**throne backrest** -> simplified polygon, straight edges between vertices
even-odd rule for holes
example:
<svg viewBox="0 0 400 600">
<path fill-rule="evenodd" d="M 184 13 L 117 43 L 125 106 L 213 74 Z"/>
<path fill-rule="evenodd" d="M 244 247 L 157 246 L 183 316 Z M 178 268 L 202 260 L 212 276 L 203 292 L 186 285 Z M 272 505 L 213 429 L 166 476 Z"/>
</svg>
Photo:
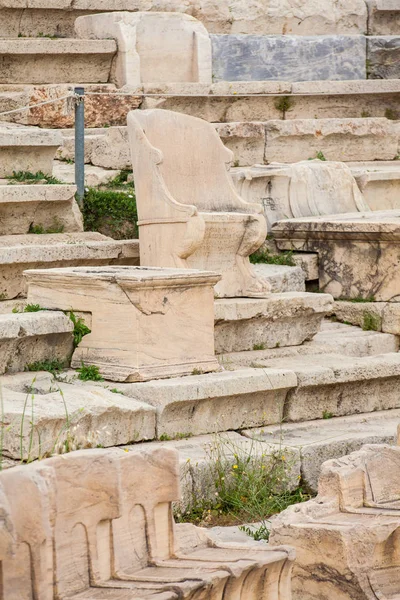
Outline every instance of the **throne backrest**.
<svg viewBox="0 0 400 600">
<path fill-rule="evenodd" d="M 150 173 L 157 169 L 162 184 L 175 202 L 184 205 L 194 205 L 201 212 L 246 212 L 246 204 L 237 193 L 230 175 L 227 170 L 227 164 L 233 160 L 233 153 L 223 145 L 213 125 L 201 119 L 167 110 L 153 109 L 129 112 L 128 125 L 135 181 L 137 188 L 139 219 L 156 218 L 158 214 L 149 214 L 148 194 L 157 195 L 157 190 L 153 187 L 151 193 L 144 179 L 152 177 Z M 143 156 L 149 157 L 147 168 L 143 162 Z M 141 163 L 140 176 L 135 173 Z M 135 133 L 130 130 L 135 127 Z"/>
</svg>

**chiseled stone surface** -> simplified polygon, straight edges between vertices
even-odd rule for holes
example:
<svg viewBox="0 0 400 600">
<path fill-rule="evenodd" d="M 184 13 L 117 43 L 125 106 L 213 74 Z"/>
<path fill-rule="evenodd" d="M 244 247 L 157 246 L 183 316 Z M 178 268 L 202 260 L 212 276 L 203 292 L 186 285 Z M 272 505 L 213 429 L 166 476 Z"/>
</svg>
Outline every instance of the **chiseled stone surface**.
<svg viewBox="0 0 400 600">
<path fill-rule="evenodd" d="M 226 147 L 233 152 L 232 162 L 237 166 L 244 166 L 262 163 L 264 159 L 265 145 L 265 127 L 264 123 L 258 122 L 231 122 L 227 123 L 218 123 L 214 125 L 218 134 Z"/>
<path fill-rule="evenodd" d="M 336 298 L 361 298 L 367 300 L 372 297 L 377 301 L 398 301 L 400 297 L 399 276 L 399 210 L 390 211 L 374 211 L 363 213 L 354 213 L 280 221 L 273 226 L 274 237 L 279 248 L 319 252 L 319 281 L 320 289 L 331 294 Z"/>
<path fill-rule="evenodd" d="M 400 409 L 393 409 L 389 411 L 380 411 L 368 414 L 339 417 L 302 423 L 285 423 L 281 425 L 266 426 L 261 429 L 244 430 L 241 434 L 268 445 L 284 446 L 286 453 L 287 449 L 300 453 L 302 480 L 313 492 L 318 490 L 318 480 L 323 463 L 327 460 L 339 458 L 360 449 L 364 444 L 392 444 L 396 442 L 397 436 L 397 424 L 400 418 Z"/>
<path fill-rule="evenodd" d="M 83 231 L 83 222 L 81 213 L 75 199 L 76 186 L 60 185 L 5 185 L 0 187 L 0 235 L 23 234 L 28 234 L 32 226 L 40 226 L 44 229 L 55 226 L 61 228 L 65 232 L 76 232 Z"/>
<path fill-rule="evenodd" d="M 327 160 L 345 162 L 358 161 L 393 160 L 398 154 L 398 133 L 396 127 L 391 121 L 382 118 L 336 119 L 318 119 L 278 120 L 268 121 L 265 126 L 266 134 L 265 163 L 277 161 L 288 163 L 296 162 L 309 158 L 315 158 L 318 152 L 322 152 Z"/>
<path fill-rule="evenodd" d="M 258 593 L 260 579 L 265 587 L 265 600 L 289 600 L 294 555 L 290 548 L 280 547 L 271 549 L 242 542 L 227 545 L 211 539 L 205 530 L 189 525 L 181 527 L 181 535 L 177 536 L 172 513 L 172 502 L 179 500 L 179 458 L 174 449 L 158 448 L 153 450 L 134 451 L 94 449 L 54 457 L 27 467 L 21 466 L 2 473 L 0 479 L 3 520 L 0 554 L 3 564 L 3 589 L 9 599 L 43 595 L 49 597 L 54 593 L 61 598 L 77 597 L 127 600 L 131 598 L 151 598 L 155 600 L 174 600 L 218 596 L 231 600 L 243 600 Z M 33 502 L 33 507 L 26 512 L 27 497 Z"/>
<path fill-rule="evenodd" d="M 347 321 L 359 327 L 364 327 L 369 323 L 373 326 L 376 331 L 381 331 L 389 334 L 400 335 L 400 304 L 396 302 L 363 302 L 335 301 L 332 313 L 340 321 Z"/>
<path fill-rule="evenodd" d="M 306 36 L 302 37 L 286 35 L 263 36 L 255 35 L 212 35 L 213 55 L 213 72 L 216 80 L 239 81 L 265 80 L 292 81 L 332 80 L 366 79 L 365 57 L 366 53 L 366 40 L 364 36 Z"/>
<path fill-rule="evenodd" d="M 333 322 L 326 320 L 322 323 L 321 329 L 307 345 L 312 346 L 322 346 L 329 351 L 334 353 L 360 357 L 377 355 L 395 352 L 399 351 L 399 337 L 392 332 L 382 333 L 379 328 L 379 319 L 371 324 L 371 315 L 379 314 L 380 310 L 375 312 L 374 307 L 385 305 L 397 307 L 397 315 L 400 315 L 400 306 L 396 303 L 366 303 L 365 311 L 349 311 L 350 315 L 354 314 L 354 316 L 364 314 L 363 318 L 358 319 L 354 319 L 356 327 L 348 324 L 353 318 L 342 318 L 347 323 Z M 342 316 L 348 316 L 344 310 L 342 314 L 336 307 L 340 304 L 362 307 L 363 303 L 335 302 L 332 312 L 336 319 L 341 320 Z M 373 329 L 361 329 L 362 325 L 370 327 L 377 323 L 377 330 Z M 366 313 L 367 319 L 364 318 Z"/>
<path fill-rule="evenodd" d="M 138 240 L 114 240 L 98 233 L 80 232 L 76 233 L 11 235 L 0 236 L 0 263 L 1 267 L 0 294 L 3 299 L 10 299 L 26 296 L 26 286 L 23 276 L 24 270 L 29 269 L 66 267 L 83 265 L 90 266 L 97 266 L 113 264 L 134 265 L 139 264 L 139 247 Z"/>
<path fill-rule="evenodd" d="M 207 31 L 203 24 L 190 16 L 178 13 L 126 12 L 109 12 L 107 13 L 79 17 L 75 22 L 75 30 L 79 38 L 101 39 L 105 41 L 113 38 L 117 43 L 118 50 L 112 68 L 111 81 L 119 87 L 126 85 L 137 86 L 144 82 L 192 82 L 211 83 L 212 77 L 211 42 Z"/>
<path fill-rule="evenodd" d="M 400 36 L 394 35 L 392 36 L 371 36 L 367 38 L 367 64 L 368 76 L 372 79 L 400 79 Z"/>
<path fill-rule="evenodd" d="M 303 504 L 289 507 L 273 521 L 270 539 L 271 544 L 292 544 L 296 549 L 296 564 L 293 575 L 293 595 L 308 599 L 317 597 L 321 600 L 330 600 L 336 597 L 346 600 L 380 598 L 396 598 L 400 591 L 400 557 L 396 551 L 399 528 L 399 517 L 400 447 L 383 445 L 367 445 L 348 456 L 327 461 L 322 468 L 317 497 Z"/>
<path fill-rule="evenodd" d="M 206 372 L 218 370 L 219 366 L 214 356 L 214 319 L 213 312 L 214 294 L 213 287 L 220 279 L 219 274 L 182 269 L 162 269 L 143 267 L 110 266 L 106 267 L 80 267 L 60 269 L 34 270 L 25 272 L 28 288 L 28 302 L 52 309 L 71 310 L 78 312 L 91 313 L 90 334 L 85 336 L 73 354 L 71 366 L 77 368 L 83 363 L 97 366 L 104 377 L 114 381 L 139 381 L 190 374 L 194 372 Z"/>
<path fill-rule="evenodd" d="M 368 23 L 368 31 L 369 35 L 377 35 L 381 36 L 392 35 L 398 35 L 400 24 L 400 8 L 397 0 L 366 0 L 369 14 Z"/>
<path fill-rule="evenodd" d="M 279 0 L 220 0 L 217 3 L 209 0 L 189 0 L 185 2 L 178 0 L 110 0 L 99 5 L 95 0 L 64 1 L 61 6 L 57 0 L 49 2 L 17 2 L 10 0 L 2 0 L 2 17 L 4 24 L 4 37 L 17 37 L 19 33 L 27 36 L 36 37 L 40 31 L 45 34 L 71 36 L 74 30 L 74 21 L 78 15 L 94 12 L 123 11 L 174 11 L 188 14 L 202 21 L 209 32 L 218 33 L 283 34 L 303 35 L 364 34 L 367 28 L 367 12 L 364 0 L 287 0 L 283 2 Z"/>
<path fill-rule="evenodd" d="M 59 132 L 31 127 L 24 127 L 13 124 L 0 123 L 0 177 L 4 177 L 11 174 L 15 171 L 25 171 L 36 172 L 41 171 L 46 174 L 52 174 L 52 164 L 57 148 L 62 145 L 63 141 L 62 137 Z"/>
<path fill-rule="evenodd" d="M 115 40 L 51 39 L 40 37 L 35 39 L 0 40 L 0 56 L 4 66 L 0 75 L 0 83 L 20 84 L 33 83 L 43 84 L 48 83 L 70 83 L 77 82 L 100 83 L 109 81 L 112 60 L 117 50 Z"/>
<path fill-rule="evenodd" d="M 85 165 L 85 185 L 89 187 L 96 187 L 100 185 L 106 184 L 113 180 L 120 173 L 120 169 L 104 169 L 104 168 L 91 165 Z M 71 184 L 75 183 L 75 164 L 70 164 L 55 160 L 53 163 L 53 174 L 56 178 L 65 183 Z"/>
<path fill-rule="evenodd" d="M 30 364 L 50 359 L 58 360 L 67 367 L 73 350 L 72 322 L 63 312 L 46 311 L 18 314 L 0 314 L 0 374 L 22 371 Z"/>
<path fill-rule="evenodd" d="M 271 286 L 271 292 L 274 293 L 297 292 L 305 292 L 305 273 L 301 266 L 291 266 L 271 264 L 260 264 L 254 264 L 254 271 L 261 277 L 268 280 Z"/>
<path fill-rule="evenodd" d="M 138 211 L 141 265 L 146 266 L 190 268 L 220 272 L 222 277 L 215 288 L 216 297 L 252 297 L 265 298 L 270 293 L 270 285 L 255 274 L 248 257 L 261 246 L 266 236 L 266 223 L 259 205 L 246 202 L 237 193 L 226 167 L 233 159 L 232 152 L 223 145 L 213 126 L 203 120 L 169 111 L 155 109 L 131 111 L 128 116 L 128 130 Z"/>
<path fill-rule="evenodd" d="M 10 425 L 5 432 L 3 448 L 6 456 L 20 460 L 21 450 L 24 458 L 34 460 L 60 449 L 68 438 L 75 448 L 97 446 L 109 447 L 155 438 L 155 409 L 149 405 L 99 387 L 90 382 L 81 387 L 74 384 L 73 379 L 69 382 L 55 381 L 49 372 L 26 372 L 13 375 L 5 375 L 1 379 L 4 408 L 4 417 Z M 46 358 L 51 359 L 56 357 L 54 347 Z M 65 423 L 68 412 L 69 426 Z"/>
<path fill-rule="evenodd" d="M 167 435 L 173 438 L 181 433 L 196 435 L 260 426 L 281 421 L 283 407 L 288 390 L 296 386 L 297 379 L 293 371 L 286 368 L 270 369 L 253 369 L 252 368 L 209 374 L 131 384 L 118 384 L 123 393 L 143 402 L 149 403 L 157 409 L 157 435 Z"/>
<path fill-rule="evenodd" d="M 280 294 L 273 294 L 267 299 L 234 298 L 216 299 L 215 304 L 215 349 L 218 354 L 248 350 L 253 350 L 255 346 L 266 348 L 273 348 L 299 345 L 310 339 L 319 331 L 322 319 L 329 313 L 332 307 L 332 297 L 326 294 L 313 294 L 302 292 L 288 292 Z"/>
<path fill-rule="evenodd" d="M 394 164 L 392 169 L 387 168 L 383 169 L 378 166 L 370 168 L 360 169 L 354 170 L 354 176 L 368 206 L 373 210 L 388 210 L 400 208 L 400 168 Z"/>
</svg>

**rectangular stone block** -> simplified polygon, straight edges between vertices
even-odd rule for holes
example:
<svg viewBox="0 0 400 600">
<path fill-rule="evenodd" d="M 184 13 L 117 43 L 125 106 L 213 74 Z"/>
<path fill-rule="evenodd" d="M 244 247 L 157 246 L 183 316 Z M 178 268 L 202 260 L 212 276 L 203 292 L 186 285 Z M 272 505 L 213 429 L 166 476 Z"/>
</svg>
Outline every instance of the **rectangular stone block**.
<svg viewBox="0 0 400 600">
<path fill-rule="evenodd" d="M 91 333 L 85 336 L 73 354 L 71 366 L 78 367 L 83 363 L 98 366 L 103 377 L 115 381 L 139 381 L 190 374 L 199 371 L 205 372 L 218 370 L 219 366 L 214 356 L 214 320 L 213 316 L 214 286 L 220 279 L 219 274 L 190 270 L 166 269 L 118 266 L 114 267 L 83 267 L 30 271 L 25 273 L 28 284 L 28 301 L 45 307 L 91 313 Z"/>
<path fill-rule="evenodd" d="M 371 36 L 367 38 L 367 72 L 370 79 L 400 79 L 400 36 L 396 35 L 391 36 Z"/>
<path fill-rule="evenodd" d="M 241 429 L 245 427 L 254 427 L 281 421 L 283 407 L 288 390 L 296 386 L 297 379 L 293 371 L 279 368 L 266 371 L 257 369 L 245 369 L 205 375 L 194 375 L 189 377 L 136 384 L 120 384 L 124 394 L 143 402 L 149 403 L 157 409 L 157 436 L 165 435 L 173 438 L 181 434 L 195 435 Z"/>
<path fill-rule="evenodd" d="M 390 210 L 400 208 L 400 169 L 394 164 L 392 168 L 381 168 L 377 167 L 354 169 L 354 176 L 361 191 L 369 207 L 373 210 Z"/>
<path fill-rule="evenodd" d="M 252 299 L 248 298 L 226 299 L 216 299 L 215 304 L 215 347 L 218 354 L 237 352 L 259 348 L 271 348 L 301 345 L 305 340 L 309 340 L 319 331 L 322 319 L 330 312 L 332 305 L 332 297 L 326 294 L 311 294 L 303 292 L 289 292 L 280 294 L 272 294 L 268 299 Z"/>
<path fill-rule="evenodd" d="M 215 80 L 241 81 L 266 80 L 291 81 L 336 80 L 366 79 L 365 59 L 366 53 L 366 40 L 364 36 L 307 36 L 273 35 L 269 36 L 255 35 L 211 35 L 213 50 L 213 72 Z"/>
<path fill-rule="evenodd" d="M 41 171 L 45 174 L 51 175 L 52 171 L 52 164 L 57 148 L 63 144 L 62 137 L 59 132 L 30 127 L 24 127 L 16 125 L 0 123 L 0 177 L 5 177 L 19 171 L 29 171 L 35 173 Z"/>
<path fill-rule="evenodd" d="M 296 162 L 310 158 L 316 158 L 317 152 L 322 152 L 325 158 L 330 161 L 360 161 L 393 160 L 398 154 L 398 135 L 395 125 L 386 119 L 379 118 L 375 119 L 371 118 L 348 119 L 307 119 L 271 121 L 267 122 L 265 127 L 266 137 L 265 162 L 274 162 L 278 161 L 288 163 Z"/>
</svg>

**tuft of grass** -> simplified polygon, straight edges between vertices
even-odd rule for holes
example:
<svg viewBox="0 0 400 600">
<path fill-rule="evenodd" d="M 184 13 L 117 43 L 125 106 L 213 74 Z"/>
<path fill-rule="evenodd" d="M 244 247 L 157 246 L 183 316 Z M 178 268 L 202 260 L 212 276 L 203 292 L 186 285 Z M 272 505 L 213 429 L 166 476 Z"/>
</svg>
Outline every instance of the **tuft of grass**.
<svg viewBox="0 0 400 600">
<path fill-rule="evenodd" d="M 324 410 L 322 416 L 323 419 L 330 419 L 334 417 L 334 414 L 331 412 Z"/>
<path fill-rule="evenodd" d="M 46 228 L 40 224 L 35 224 L 31 223 L 29 229 L 28 233 L 41 235 L 42 234 L 50 234 L 63 233 L 64 229 L 64 225 L 56 219 L 54 219 L 53 225 Z"/>
<path fill-rule="evenodd" d="M 133 172 L 129 170 L 121 170 L 117 176 L 106 184 L 101 187 L 103 188 L 107 188 L 111 189 L 120 188 L 124 189 L 131 188 L 131 190 L 134 190 L 134 185 L 133 181 L 128 183 L 128 178 Z M 106 128 L 106 125 L 102 126 Z"/>
<path fill-rule="evenodd" d="M 37 361 L 33 363 L 27 364 L 25 371 L 47 371 L 53 374 L 61 372 L 65 367 L 64 362 L 57 359 L 48 359 L 41 361 Z"/>
<path fill-rule="evenodd" d="M 253 253 L 250 257 L 250 262 L 253 264 L 270 264 L 290 266 L 295 266 L 293 258 L 293 251 L 285 251 L 279 254 L 273 254 L 267 249 L 261 250 L 261 249 Z"/>
<path fill-rule="evenodd" d="M 63 184 L 63 182 L 52 176 L 44 173 L 41 171 L 34 173 L 27 171 L 13 171 L 13 174 L 7 177 L 8 180 L 12 182 L 27 183 L 40 183 L 42 184 L 44 180 L 48 184 Z"/>
<path fill-rule="evenodd" d="M 277 98 L 275 102 L 275 108 L 282 113 L 282 119 L 285 120 L 287 111 L 294 105 L 293 97 L 292 99 L 290 96 L 286 96 L 278 98 Z"/>
<path fill-rule="evenodd" d="M 118 389 L 119 388 L 112 388 L 110 391 L 110 392 L 119 394 L 123 394 L 124 393 L 123 391 Z"/>
<path fill-rule="evenodd" d="M 394 110 L 390 108 L 386 108 L 384 115 L 388 120 L 397 120 L 399 119 L 399 115 Z"/>
<path fill-rule="evenodd" d="M 254 344 L 253 346 L 253 350 L 255 351 L 264 350 L 265 348 L 265 344 L 261 343 L 259 344 Z"/>
<path fill-rule="evenodd" d="M 39 304 L 35 304 L 29 303 L 24 307 L 23 312 L 26 313 L 38 312 L 44 310 Z"/>
<path fill-rule="evenodd" d="M 191 374 L 194 375 L 202 375 L 203 373 L 203 371 L 202 370 L 198 368 L 195 368 L 193 369 Z"/>
<path fill-rule="evenodd" d="M 84 322 L 83 318 L 75 315 L 73 311 L 68 311 L 68 315 L 74 326 L 73 332 L 74 348 L 76 348 L 80 343 L 85 335 L 92 333 L 90 329 Z"/>
<path fill-rule="evenodd" d="M 379 331 L 381 327 L 381 321 L 380 317 L 371 313 L 367 311 L 363 314 L 362 330 L 367 331 Z"/>
<path fill-rule="evenodd" d="M 77 369 L 79 374 L 77 378 L 83 381 L 103 381 L 103 378 L 99 372 L 99 367 L 92 365 L 86 365 L 82 362 L 81 367 Z"/>
<path fill-rule="evenodd" d="M 138 237 L 137 219 L 138 219 L 135 195 L 133 189 L 131 194 L 122 192 L 107 190 L 101 190 L 93 188 L 88 188 L 83 200 L 83 209 L 84 229 L 87 231 L 96 231 L 109 235 L 115 239 L 130 239 Z"/>
</svg>

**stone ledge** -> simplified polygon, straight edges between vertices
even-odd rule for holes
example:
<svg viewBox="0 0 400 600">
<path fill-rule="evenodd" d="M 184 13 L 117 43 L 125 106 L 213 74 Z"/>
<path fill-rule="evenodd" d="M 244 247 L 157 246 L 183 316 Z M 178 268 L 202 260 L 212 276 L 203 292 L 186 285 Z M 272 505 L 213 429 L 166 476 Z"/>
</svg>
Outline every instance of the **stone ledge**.
<svg viewBox="0 0 400 600">
<path fill-rule="evenodd" d="M 388 334 L 400 335 L 400 304 L 393 302 L 363 302 L 335 301 L 333 306 L 332 313 L 339 321 L 346 321 L 359 327 L 363 326 L 365 322 L 365 317 L 369 318 L 372 316 L 373 320 L 372 324 L 377 331 L 381 331 Z"/>
</svg>

